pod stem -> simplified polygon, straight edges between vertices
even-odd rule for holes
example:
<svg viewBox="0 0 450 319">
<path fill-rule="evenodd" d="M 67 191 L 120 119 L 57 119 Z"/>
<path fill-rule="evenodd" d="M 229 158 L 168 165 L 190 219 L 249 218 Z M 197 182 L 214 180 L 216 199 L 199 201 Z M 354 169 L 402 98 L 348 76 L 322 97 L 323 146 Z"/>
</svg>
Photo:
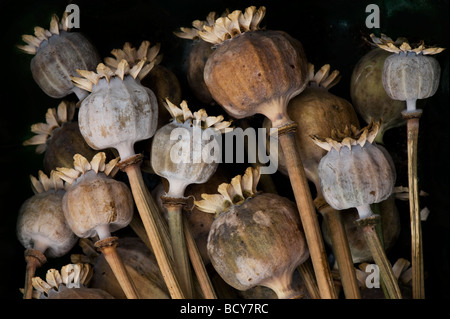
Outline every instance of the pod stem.
<svg viewBox="0 0 450 319">
<path fill-rule="evenodd" d="M 168 289 L 172 298 L 177 299 L 184 299 L 184 295 L 178 280 L 176 276 L 173 264 L 170 259 L 171 255 L 171 251 L 168 247 L 168 243 L 163 242 L 166 236 L 162 235 L 163 230 L 159 229 L 160 225 L 160 214 L 156 204 L 146 188 L 138 163 L 137 159 L 129 158 L 130 163 L 121 163 L 121 169 L 127 174 L 134 199 L 140 216 L 150 242 L 158 264 Z"/>
<path fill-rule="evenodd" d="M 379 269 L 381 277 L 391 299 L 402 299 L 402 298 L 398 282 L 393 272 L 392 268 L 386 255 L 376 231 L 376 226 L 380 221 L 380 216 L 373 214 L 361 218 L 355 221 L 355 222 L 362 230 L 369 249 L 375 262 Z M 361 208 L 358 207 L 358 213 Z"/>
<path fill-rule="evenodd" d="M 118 237 L 109 237 L 104 239 L 100 240 L 95 243 L 95 247 L 101 251 L 112 270 L 116 278 L 125 294 L 128 299 L 140 299 L 136 288 L 128 273 L 122 260 L 117 251 Z"/>
<path fill-rule="evenodd" d="M 168 215 L 168 222 L 173 251 L 175 269 L 178 276 L 178 279 L 183 289 L 185 297 L 188 299 L 192 299 L 193 295 L 193 286 L 192 277 L 188 253 L 187 252 L 184 230 L 183 223 L 182 206 L 165 203 L 164 206 L 166 207 Z"/>
<path fill-rule="evenodd" d="M 183 215 L 183 222 L 184 232 L 186 243 L 187 248 L 193 268 L 199 282 L 203 295 L 207 299 L 218 299 L 216 294 L 200 253 L 189 226 L 187 219 L 185 215 Z"/>
<path fill-rule="evenodd" d="M 325 223 L 329 230 L 332 244 L 332 248 L 337 262 L 345 297 L 348 299 L 361 299 L 361 296 L 355 271 L 352 257 L 345 229 L 341 219 L 340 212 L 334 209 L 329 205 L 326 202 L 323 197 L 319 197 L 314 200 L 317 209 L 323 217 Z"/>
<path fill-rule="evenodd" d="M 320 299 L 320 294 L 315 277 L 314 272 L 310 257 L 308 259 L 297 267 L 298 272 L 299 270 L 300 276 L 301 276 L 311 299 Z"/>
<path fill-rule="evenodd" d="M 27 265 L 26 267 L 25 282 L 24 292 L 23 299 L 32 299 L 33 288 L 32 283 L 32 279 L 34 276 L 37 268 L 42 267 L 46 263 L 47 259 L 43 253 L 35 249 L 26 249 L 24 254 Z"/>
<path fill-rule="evenodd" d="M 337 299 L 337 294 L 334 285 L 319 224 L 302 161 L 299 154 L 294 135 L 297 124 L 285 118 L 284 124 L 274 127 L 278 128 L 278 138 L 285 156 L 286 164 L 289 177 L 300 216 L 314 269 L 319 290 L 322 299 Z"/>
<path fill-rule="evenodd" d="M 419 207 L 419 194 L 417 170 L 418 135 L 419 131 L 419 120 L 423 110 L 406 110 L 402 112 L 403 119 L 404 117 L 407 121 L 407 143 L 408 165 L 409 200 L 410 212 L 411 238 L 411 249 L 412 277 L 413 299 L 425 299 L 424 275 L 423 252 L 420 214 Z"/>
</svg>

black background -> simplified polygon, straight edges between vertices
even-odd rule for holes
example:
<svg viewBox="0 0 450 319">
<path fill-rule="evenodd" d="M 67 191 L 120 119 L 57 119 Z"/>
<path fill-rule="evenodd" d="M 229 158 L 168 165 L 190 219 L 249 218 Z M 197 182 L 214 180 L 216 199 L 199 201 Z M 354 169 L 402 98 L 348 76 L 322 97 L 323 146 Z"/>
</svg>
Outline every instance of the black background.
<svg viewBox="0 0 450 319">
<path fill-rule="evenodd" d="M 29 66 L 32 56 L 20 52 L 16 47 L 21 41 L 21 34 L 32 34 L 34 25 L 48 28 L 52 13 L 61 16 L 67 4 L 74 3 L 79 6 L 81 15 L 80 31 L 88 37 L 98 50 L 102 58 L 110 55 L 112 48 L 121 48 L 126 40 L 137 46 L 144 40 L 161 43 L 161 51 L 164 55 L 162 63 L 177 75 L 182 85 L 183 97 L 193 106 L 203 107 L 190 92 L 185 79 L 183 64 L 190 41 L 177 38 L 172 33 L 180 26 L 189 27 L 193 19 L 203 20 L 210 11 L 223 12 L 226 8 L 242 10 L 251 5 L 266 5 L 267 12 L 262 24 L 269 29 L 284 30 L 302 42 L 309 61 L 317 66 L 329 63 L 332 69 L 338 69 L 342 76 L 341 82 L 332 89 L 332 93 L 350 100 L 349 85 L 353 67 L 370 48 L 361 38 L 375 32 L 378 36 L 382 31 L 394 39 L 404 35 L 413 42 L 423 39 L 426 43 L 448 48 L 448 1 L 415 0 L 327 1 L 268 1 L 206 0 L 184 1 L 175 0 L 155 1 L 123 0 L 79 1 L 0 1 L 1 57 L 0 102 L 0 299 L 21 299 L 18 288 L 23 286 L 24 270 L 23 248 L 16 239 L 15 226 L 19 207 L 32 193 L 28 177 L 42 168 L 42 155 L 35 154 L 34 147 L 22 147 L 23 141 L 31 137 L 30 124 L 43 121 L 47 108 L 56 107 L 60 101 L 49 97 L 39 89 L 32 78 Z M 424 112 L 420 122 L 419 149 L 419 185 L 430 195 L 423 201 L 432 212 L 423 226 L 427 299 L 449 298 L 449 173 L 448 50 L 436 56 L 442 68 L 440 87 L 435 95 L 422 103 Z M 407 186 L 406 165 L 406 127 L 400 127 L 387 132 L 384 139 L 387 147 L 396 161 L 398 178 L 397 185 Z M 399 257 L 409 258 L 408 206 L 403 202 L 398 202 L 404 228 L 397 244 L 390 256 L 394 260 Z M 380 7 L 381 29 L 367 29 L 365 7 L 373 2 Z M 281 189 L 285 189 L 286 196 L 291 196 L 285 177 L 275 174 L 274 179 Z"/>
</svg>

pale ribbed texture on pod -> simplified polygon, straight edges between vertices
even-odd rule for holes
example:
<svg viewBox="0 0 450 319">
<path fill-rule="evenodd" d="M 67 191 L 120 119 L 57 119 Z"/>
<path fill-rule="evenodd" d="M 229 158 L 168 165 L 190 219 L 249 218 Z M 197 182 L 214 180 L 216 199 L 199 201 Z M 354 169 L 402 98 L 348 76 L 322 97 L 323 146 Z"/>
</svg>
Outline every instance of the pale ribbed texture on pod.
<svg viewBox="0 0 450 319">
<path fill-rule="evenodd" d="M 74 233 L 79 237 L 85 238 L 94 236 L 98 233 L 97 228 L 107 226 L 110 232 L 120 229 L 128 225 L 132 218 L 134 210 L 133 199 L 129 188 L 124 183 L 117 181 L 110 177 L 111 173 L 117 169 L 115 165 L 119 159 L 115 159 L 107 164 L 105 164 L 105 153 L 98 153 L 90 162 L 86 159 L 78 154 L 74 156 L 74 169 L 64 168 L 58 168 L 61 177 L 72 184 L 68 189 L 62 200 L 63 210 L 68 224 Z"/>
<path fill-rule="evenodd" d="M 385 91 L 392 99 L 404 101 L 409 100 L 424 99 L 434 95 L 438 88 L 440 77 L 440 66 L 437 60 L 430 56 L 412 54 L 408 53 L 408 55 L 396 54 L 390 56 L 386 58 L 384 65 L 382 80 Z"/>
<path fill-rule="evenodd" d="M 46 30 L 40 27 L 35 27 L 35 36 L 25 35 L 21 38 L 28 44 L 24 46 L 19 46 L 20 49 L 30 54 L 35 54 L 30 65 L 32 74 L 34 79 L 41 89 L 48 95 L 54 98 L 62 98 L 74 92 L 81 98 L 86 94 L 81 92 L 72 84 L 71 76 L 75 76 L 77 69 L 93 70 L 100 61 L 99 55 L 94 47 L 81 33 L 75 32 L 67 32 L 67 13 L 65 13 L 60 24 L 56 15 L 53 16 L 50 25 L 50 29 Z"/>
<path fill-rule="evenodd" d="M 386 157 L 385 152 L 371 143 L 379 130 L 379 123 L 372 123 L 367 127 L 358 131 L 353 129 L 346 132 L 334 132 L 334 139 L 330 138 L 324 139 L 313 138 L 314 142 L 319 146 L 329 151 L 321 160 L 319 164 L 318 170 L 322 192 L 327 203 L 335 209 L 341 210 L 380 202 L 389 197 L 392 193 L 396 176 L 394 168 L 391 161 Z"/>
<path fill-rule="evenodd" d="M 65 255 L 75 244 L 77 239 L 73 232 L 67 225 L 64 216 L 62 206 L 62 199 L 64 195 L 64 182 L 53 172 L 49 178 L 41 171 L 39 171 L 39 180 L 31 176 L 32 187 L 35 195 L 26 200 L 20 208 L 17 223 L 17 236 L 22 245 L 28 249 L 46 250 L 45 253 L 48 257 L 59 257 Z"/>
</svg>

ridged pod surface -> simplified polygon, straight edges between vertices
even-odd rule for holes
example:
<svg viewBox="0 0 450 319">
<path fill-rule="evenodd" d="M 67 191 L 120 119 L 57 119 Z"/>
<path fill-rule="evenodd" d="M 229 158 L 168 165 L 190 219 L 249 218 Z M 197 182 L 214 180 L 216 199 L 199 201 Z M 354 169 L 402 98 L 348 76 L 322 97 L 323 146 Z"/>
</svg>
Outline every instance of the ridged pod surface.
<svg viewBox="0 0 450 319">
<path fill-rule="evenodd" d="M 301 43 L 283 31 L 259 30 L 258 31 L 246 32 L 218 44 L 205 65 L 204 78 L 209 90 L 215 101 L 219 103 L 230 115 L 240 119 L 259 113 L 265 114 L 267 106 L 278 100 L 285 102 L 302 91 L 306 85 L 307 71 L 307 61 Z"/>
<path fill-rule="evenodd" d="M 334 147 L 320 161 L 318 170 L 320 178 L 322 192 L 327 203 L 335 209 L 341 210 L 364 205 L 381 202 L 391 195 L 395 182 L 395 175 L 391 164 L 384 154 L 382 150 L 370 143 L 365 143 L 362 148 L 359 144 L 350 147 L 342 146 L 338 152 Z"/>
<path fill-rule="evenodd" d="M 133 198 L 128 187 L 123 183 L 107 177 L 103 173 L 97 174 L 93 171 L 89 171 L 77 180 L 76 184 L 67 191 L 62 200 L 63 210 L 68 224 L 74 233 L 79 237 L 83 238 L 92 237 L 97 234 L 96 228 L 105 225 L 109 225 L 109 230 L 112 232 L 128 225 L 132 218 L 134 213 Z"/>
<path fill-rule="evenodd" d="M 127 154 L 131 156 L 130 152 L 135 142 L 150 138 L 154 133 L 157 127 L 158 109 L 158 103 L 154 93 L 149 89 L 143 86 L 130 76 L 125 76 L 123 82 L 119 77 L 114 77 L 107 81 L 104 79 L 100 79 L 97 85 L 93 86 L 92 93 L 84 99 L 80 108 L 78 119 L 80 131 L 85 139 L 88 145 L 97 150 L 109 148 L 116 148 L 124 161 L 127 157 L 122 154 Z"/>
<path fill-rule="evenodd" d="M 73 32 L 68 32 L 61 30 L 59 35 L 52 35 L 47 41 L 43 41 L 31 61 L 31 71 L 34 79 L 41 89 L 49 96 L 55 98 L 62 98 L 72 93 L 75 87 L 71 80 L 71 76 L 77 76 L 76 69 L 93 70 L 101 60 L 95 48 L 81 33 Z"/>
<path fill-rule="evenodd" d="M 273 281 L 281 280 L 285 283 L 291 283 L 293 270 L 309 256 L 308 251 L 295 204 L 287 199 L 274 194 L 262 193 L 245 201 L 242 205 L 232 206 L 229 211 L 219 215 L 212 224 L 207 245 L 208 252 L 214 268 L 227 283 L 238 290 L 245 290 L 258 285 L 266 286 L 272 288 Z"/>
</svg>

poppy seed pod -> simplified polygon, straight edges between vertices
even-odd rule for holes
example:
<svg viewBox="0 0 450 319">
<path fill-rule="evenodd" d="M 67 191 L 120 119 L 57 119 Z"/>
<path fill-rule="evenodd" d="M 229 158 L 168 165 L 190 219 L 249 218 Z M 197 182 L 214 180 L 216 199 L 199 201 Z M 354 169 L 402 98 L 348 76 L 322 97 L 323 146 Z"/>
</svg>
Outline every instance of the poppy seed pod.
<svg viewBox="0 0 450 319">
<path fill-rule="evenodd" d="M 106 155 L 102 152 L 95 155 L 89 163 L 86 158 L 78 154 L 74 155 L 74 168 L 57 168 L 61 178 L 71 185 L 68 189 L 62 200 L 64 213 L 68 224 L 73 231 L 78 237 L 85 238 L 97 235 L 102 239 L 109 237 L 109 233 L 127 226 L 131 220 L 134 211 L 133 200 L 130 190 L 124 183 L 117 181 L 112 178 L 118 169 L 116 165 L 118 158 L 105 164 Z"/>
<path fill-rule="evenodd" d="M 371 34 L 372 41 L 381 48 L 392 53 L 389 57 L 387 57 L 384 63 L 382 80 L 385 91 L 391 98 L 396 100 L 407 101 L 407 110 L 415 110 L 415 101 L 418 99 L 424 99 L 434 95 L 438 88 L 440 76 L 440 67 L 438 61 L 430 55 L 441 53 L 444 49 L 435 47 L 426 48 L 423 41 L 413 49 L 407 41 L 403 41 L 400 46 L 396 45 L 390 38 L 384 35 L 379 38 Z"/>
<path fill-rule="evenodd" d="M 273 119 L 273 112 L 283 112 L 289 100 L 303 90 L 307 83 L 308 70 L 306 57 L 300 42 L 283 31 L 260 30 L 259 24 L 265 13 L 265 6 L 258 9 L 249 6 L 244 13 L 237 10 L 225 17 L 218 18 L 213 26 L 203 26 L 203 31 L 199 32 L 200 37 L 205 41 L 215 44 L 215 48 L 205 65 L 204 78 L 212 97 L 233 117 L 242 118 L 261 113 Z M 273 106 L 274 103 L 282 106 L 282 110 Z"/>
<path fill-rule="evenodd" d="M 142 60 L 131 68 L 125 59 L 119 62 L 117 69 L 112 69 L 101 63 L 97 66 L 97 72 L 77 70 L 84 78 L 72 78 L 77 85 L 91 92 L 81 103 L 78 119 L 80 131 L 89 146 L 97 150 L 109 148 L 117 149 L 122 161 L 134 155 L 133 143 L 152 137 L 157 127 L 158 105 L 155 95 L 151 90 L 141 85 L 138 78 L 142 78 L 153 68 L 152 64 L 145 65 L 146 59 Z"/>
<path fill-rule="evenodd" d="M 365 207 L 371 204 L 380 202 L 388 198 L 392 193 L 396 176 L 393 165 L 386 157 L 383 151 L 372 143 L 379 129 L 379 123 L 373 123 L 359 131 L 353 127 L 343 132 L 338 132 L 331 138 L 321 139 L 315 136 L 313 139 L 317 145 L 329 151 L 320 161 L 318 170 L 322 192 L 327 203 L 335 209 L 340 210 L 356 207 L 356 208 Z M 361 218 L 370 212 L 359 210 Z"/>
<path fill-rule="evenodd" d="M 213 213 L 217 216 L 211 226 L 207 244 L 207 249 L 212 264 L 220 276 L 230 285 L 239 290 L 246 290 L 258 285 L 265 286 L 274 290 L 279 298 L 299 298 L 303 297 L 293 288 L 292 279 L 294 269 L 308 258 L 309 253 L 303 233 L 301 223 L 294 203 L 285 198 L 274 194 L 257 192 L 256 188 L 259 178 L 259 169 L 253 169 L 249 167 L 243 176 L 239 175 L 232 179 L 230 184 L 224 183 L 218 187 L 219 194 L 210 195 L 202 194 L 202 201 L 194 201 L 197 208 L 208 213 Z"/>
<path fill-rule="evenodd" d="M 110 294 L 103 290 L 94 288 L 89 288 L 88 286 L 93 274 L 93 269 L 88 263 L 78 263 L 76 264 L 69 264 L 62 267 L 60 271 L 53 269 L 47 271 L 45 281 L 38 277 L 33 277 L 34 297 L 37 299 L 114 299 Z"/>
<path fill-rule="evenodd" d="M 46 30 L 40 27 L 35 27 L 35 36 L 29 35 L 23 35 L 21 39 L 28 44 L 18 47 L 26 53 L 35 55 L 31 61 L 31 71 L 34 79 L 41 89 L 49 96 L 55 98 L 62 98 L 72 93 L 76 94 L 80 100 L 86 96 L 88 92 L 81 90 L 72 83 L 71 76 L 76 76 L 76 69 L 93 70 L 100 61 L 99 55 L 94 47 L 81 33 L 75 32 L 68 32 L 67 12 L 65 12 L 60 23 L 56 14 L 52 17 L 49 30 Z"/>
<path fill-rule="evenodd" d="M 178 107 L 166 99 L 166 106 L 173 118 L 172 122 L 158 129 L 153 139 L 151 154 L 151 164 L 156 174 L 165 178 L 169 181 L 169 187 L 168 196 L 177 197 L 183 197 L 185 188 L 191 184 L 200 184 L 205 182 L 213 175 L 216 170 L 221 158 L 221 150 L 218 143 L 221 132 L 225 131 L 230 126 L 231 122 L 227 121 L 223 121 L 223 116 L 209 116 L 204 109 L 191 113 L 185 100 Z M 208 133 L 208 138 L 203 137 Z"/>
</svg>

